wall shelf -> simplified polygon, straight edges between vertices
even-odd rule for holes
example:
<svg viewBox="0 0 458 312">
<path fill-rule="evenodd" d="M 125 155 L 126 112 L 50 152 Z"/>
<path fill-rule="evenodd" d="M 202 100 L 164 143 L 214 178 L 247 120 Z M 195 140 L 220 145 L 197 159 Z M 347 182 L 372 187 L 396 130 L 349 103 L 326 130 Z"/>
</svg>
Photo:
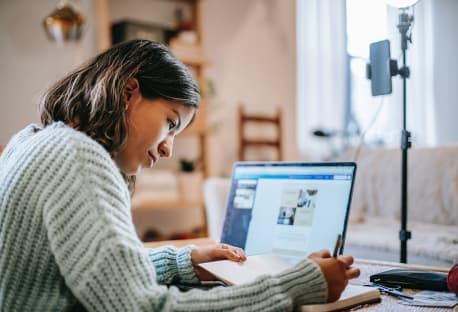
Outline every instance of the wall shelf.
<svg viewBox="0 0 458 312">
<path fill-rule="evenodd" d="M 116 42 L 133 39 L 146 39 L 162 41 L 167 44 L 174 55 L 190 68 L 196 80 L 200 85 L 201 91 L 205 87 L 201 85 L 206 82 L 205 73 L 205 68 L 208 64 L 206 59 L 202 42 L 201 25 L 201 0 L 174 0 L 170 2 L 185 3 L 190 6 L 190 14 L 195 29 L 191 31 L 195 42 L 190 42 L 180 38 L 180 29 L 171 30 L 169 26 L 161 28 L 160 24 L 153 22 L 137 21 L 128 17 L 111 24 L 109 20 L 100 23 L 112 30 L 113 36 L 108 42 Z M 182 200 L 184 194 L 179 194 L 173 198 L 156 198 L 153 191 L 149 192 L 143 188 L 140 192 L 135 193 L 132 199 L 132 214 L 143 214 L 149 211 L 165 212 L 164 211 L 174 212 L 178 209 L 188 209 L 197 208 L 202 209 L 204 217 L 203 223 L 205 228 L 201 233 L 206 233 L 207 229 L 205 217 L 205 208 L 203 200 Z M 198 149 L 196 150 L 203 178 L 199 183 L 203 183 L 203 181 L 209 174 L 209 155 L 207 117 L 207 105 L 205 97 L 205 92 L 201 92 L 201 100 L 199 109 L 193 124 L 188 128 L 184 130 L 180 137 L 184 138 L 192 136 L 197 138 Z M 110 8 L 110 0 L 98 0 L 100 7 Z M 106 37 L 106 32 L 99 32 Z M 144 236 L 139 232 L 140 237 Z M 170 33 L 174 36 L 169 37 Z M 195 140 L 189 140 L 194 143 Z M 154 223 L 150 226 L 154 227 Z"/>
</svg>

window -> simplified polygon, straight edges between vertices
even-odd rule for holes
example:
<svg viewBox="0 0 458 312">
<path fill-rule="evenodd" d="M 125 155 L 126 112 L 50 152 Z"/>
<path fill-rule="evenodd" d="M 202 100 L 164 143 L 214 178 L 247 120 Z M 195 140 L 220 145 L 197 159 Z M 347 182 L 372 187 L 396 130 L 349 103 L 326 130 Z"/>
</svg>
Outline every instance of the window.
<svg viewBox="0 0 458 312">
<path fill-rule="evenodd" d="M 372 97 L 370 90 L 370 82 L 366 77 L 366 67 L 369 57 L 369 45 L 373 42 L 389 38 L 389 28 L 396 26 L 388 23 L 388 14 L 385 0 L 346 0 L 347 51 L 349 59 L 348 68 L 350 81 L 346 106 L 349 118 L 346 122 L 347 135 L 364 134 L 365 143 L 371 145 L 378 144 L 397 145 L 401 126 L 400 119 L 401 109 L 394 112 L 390 108 L 388 98 L 392 95 Z M 393 55 L 392 47 L 392 58 L 398 59 L 397 55 Z"/>
<path fill-rule="evenodd" d="M 387 147 L 399 148 L 403 113 L 403 94 L 402 79 L 398 76 L 392 77 L 393 93 L 385 96 L 371 97 L 370 82 L 366 77 L 366 64 L 368 60 L 370 43 L 386 39 L 391 41 L 391 59 L 397 60 L 400 67 L 402 59 L 398 27 L 399 10 L 389 6 L 382 0 L 297 0 L 297 142 L 302 155 L 313 159 L 326 157 L 336 151 L 340 153 L 345 147 L 359 145 L 358 129 L 365 133 L 364 144 L 371 145 L 382 143 Z M 412 73 L 407 81 L 407 129 L 411 132 L 413 146 L 433 146 L 456 143 L 458 135 L 456 119 L 458 108 L 456 104 L 456 86 L 458 82 L 458 44 L 452 30 L 458 27 L 456 16 L 458 1 L 454 0 L 438 1 L 419 1 L 412 10 L 414 21 L 410 29 L 412 41 L 407 48 L 407 65 Z M 329 130 L 337 134 L 338 140 L 334 138 L 324 140 L 313 135 L 315 129 Z M 342 132 L 349 139 L 340 144 Z"/>
</svg>

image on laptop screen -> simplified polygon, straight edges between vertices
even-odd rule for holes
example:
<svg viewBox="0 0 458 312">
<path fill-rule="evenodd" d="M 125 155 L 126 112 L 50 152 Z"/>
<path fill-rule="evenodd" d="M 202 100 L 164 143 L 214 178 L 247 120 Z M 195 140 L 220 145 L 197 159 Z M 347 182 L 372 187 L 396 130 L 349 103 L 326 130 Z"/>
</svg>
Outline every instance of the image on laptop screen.
<svg viewBox="0 0 458 312">
<path fill-rule="evenodd" d="M 222 235 L 221 242 L 230 244 L 243 248 L 248 255 L 252 255 L 264 253 L 273 253 L 293 257 L 303 257 L 316 250 L 325 249 L 333 250 L 338 234 L 345 235 L 356 167 L 355 163 L 299 163 L 277 162 L 239 162 L 234 165 L 230 192 L 228 196 L 226 213 Z"/>
</svg>

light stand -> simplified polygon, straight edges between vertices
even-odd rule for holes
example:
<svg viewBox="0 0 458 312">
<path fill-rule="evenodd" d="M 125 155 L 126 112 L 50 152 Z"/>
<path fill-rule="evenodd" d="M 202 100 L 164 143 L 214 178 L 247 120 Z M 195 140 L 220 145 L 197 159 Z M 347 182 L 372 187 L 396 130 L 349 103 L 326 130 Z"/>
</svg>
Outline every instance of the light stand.
<svg viewBox="0 0 458 312">
<path fill-rule="evenodd" d="M 399 19 L 399 23 L 397 26 L 401 35 L 401 46 L 403 57 L 403 62 L 402 66 L 399 70 L 399 74 L 403 81 L 403 126 L 401 134 L 402 166 L 401 164 L 401 228 L 399 233 L 400 243 L 400 263 L 407 263 L 407 240 L 411 238 L 411 232 L 407 230 L 407 181 L 408 176 L 407 172 L 408 164 L 408 150 L 411 146 L 411 134 L 406 128 L 406 110 L 407 98 L 406 81 L 410 75 L 410 71 L 406 64 L 406 51 L 408 46 L 408 42 L 411 42 L 411 37 L 407 34 L 413 20 L 413 16 L 411 16 L 407 13 L 407 9 L 400 9 Z"/>
<path fill-rule="evenodd" d="M 401 35 L 401 46 L 403 58 L 403 62 L 402 67 L 398 69 L 397 62 L 390 59 L 390 47 L 389 40 L 385 40 L 376 42 L 370 44 L 370 64 L 367 65 L 366 70 L 367 78 L 371 80 L 372 95 L 375 96 L 389 94 L 392 92 L 391 76 L 400 75 L 403 81 L 403 122 L 401 136 L 401 149 L 402 153 L 401 166 L 401 228 L 399 233 L 400 245 L 400 263 L 407 263 L 407 242 L 411 237 L 411 232 L 407 230 L 407 182 L 408 176 L 407 172 L 408 166 L 408 150 L 411 146 L 411 134 L 406 128 L 406 118 L 407 94 L 406 81 L 410 75 L 410 71 L 406 64 L 406 51 L 411 38 L 408 33 L 414 18 L 408 11 L 410 7 L 413 12 L 413 7 L 418 0 L 386 0 L 387 4 L 399 8 L 399 22 L 397 27 Z"/>
</svg>

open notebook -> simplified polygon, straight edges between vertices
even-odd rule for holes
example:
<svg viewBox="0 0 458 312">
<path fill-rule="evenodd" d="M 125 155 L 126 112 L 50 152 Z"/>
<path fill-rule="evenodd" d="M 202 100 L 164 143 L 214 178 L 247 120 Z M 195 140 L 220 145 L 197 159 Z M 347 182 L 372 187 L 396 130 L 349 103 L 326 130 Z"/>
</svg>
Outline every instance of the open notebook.
<svg viewBox="0 0 458 312">
<path fill-rule="evenodd" d="M 261 255 L 249 256 L 244 263 L 237 263 L 232 261 L 226 260 L 204 263 L 200 264 L 200 266 L 228 285 L 237 285 L 247 283 L 253 281 L 259 276 L 267 274 L 272 275 L 279 273 L 292 265 L 291 261 L 279 256 L 272 254 L 263 254 Z M 334 311 L 348 308 L 368 303 L 379 302 L 381 299 L 379 290 L 375 288 L 355 285 L 348 285 L 338 301 L 330 303 L 307 305 L 301 306 L 300 311 L 312 311 L 316 312 L 325 311 Z"/>
</svg>

